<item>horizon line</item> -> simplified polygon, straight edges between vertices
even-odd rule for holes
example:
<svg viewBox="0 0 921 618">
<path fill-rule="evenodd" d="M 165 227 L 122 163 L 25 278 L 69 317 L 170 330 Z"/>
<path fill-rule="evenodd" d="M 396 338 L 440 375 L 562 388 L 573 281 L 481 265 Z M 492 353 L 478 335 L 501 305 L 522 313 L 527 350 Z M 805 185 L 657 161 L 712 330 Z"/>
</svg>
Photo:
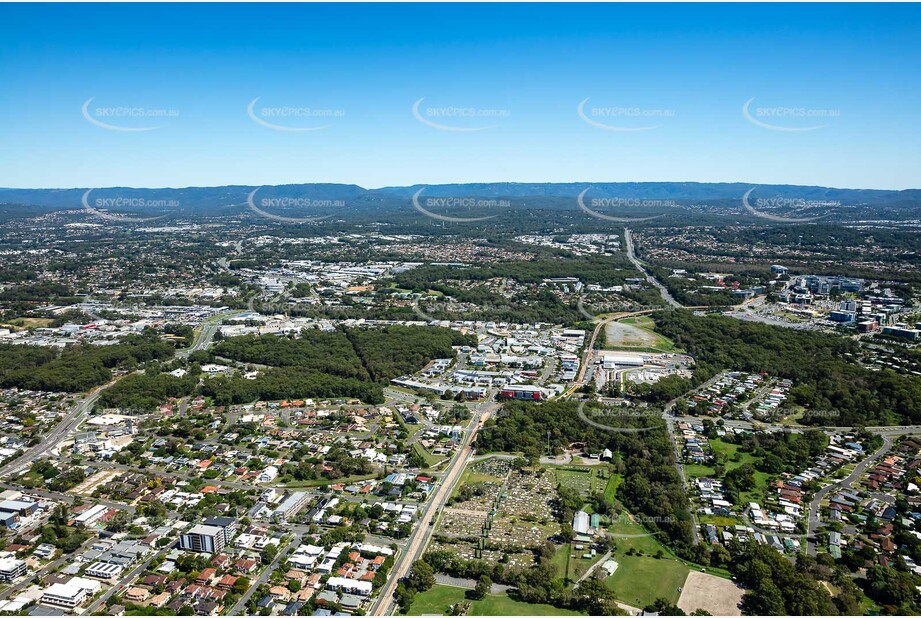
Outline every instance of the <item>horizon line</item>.
<svg viewBox="0 0 921 618">
<path fill-rule="evenodd" d="M 62 187 L 58 186 L 38 187 L 0 187 L 0 191 L 56 191 L 120 189 L 176 190 L 233 187 L 272 187 L 318 185 L 328 185 L 346 187 L 354 187 L 366 191 L 377 191 L 389 189 L 410 189 L 416 187 L 434 187 L 456 185 L 578 185 L 609 184 L 683 184 L 716 185 L 777 186 L 804 187 L 856 191 L 881 191 L 892 192 L 919 191 L 921 187 L 891 188 L 867 187 L 851 187 L 801 184 L 780 182 L 712 181 L 680 180 L 650 181 L 597 180 L 593 181 L 465 181 L 387 185 L 376 187 L 366 187 L 356 183 L 319 181 L 252 184 L 236 183 L 222 184 L 174 186 L 162 186 L 158 187 L 122 185 Z"/>
</svg>

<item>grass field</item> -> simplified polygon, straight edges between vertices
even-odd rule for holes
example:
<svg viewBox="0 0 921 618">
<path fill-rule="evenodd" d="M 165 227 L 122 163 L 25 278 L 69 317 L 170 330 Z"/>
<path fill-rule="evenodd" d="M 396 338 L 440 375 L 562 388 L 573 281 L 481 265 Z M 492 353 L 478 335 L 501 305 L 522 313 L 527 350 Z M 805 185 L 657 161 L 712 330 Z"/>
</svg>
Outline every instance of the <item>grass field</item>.
<svg viewBox="0 0 921 618">
<path fill-rule="evenodd" d="M 9 323 L 0 324 L 0 327 L 5 327 L 15 331 L 24 330 L 31 328 L 45 328 L 55 321 L 50 318 L 43 318 L 21 317 L 10 320 Z"/>
<path fill-rule="evenodd" d="M 664 598 L 672 603 L 676 603 L 680 595 L 678 588 L 683 586 L 689 572 L 689 568 L 677 560 L 665 558 L 661 559 L 623 555 L 615 558 L 619 564 L 617 571 L 606 580 L 606 585 L 617 594 L 618 599 L 630 605 L 641 608 L 653 603 L 659 598 Z"/>
<path fill-rule="evenodd" d="M 623 476 L 619 474 L 612 474 L 609 478 L 604 489 L 604 497 L 605 501 L 612 504 L 615 502 L 617 489 L 623 480 Z"/>
<path fill-rule="evenodd" d="M 725 460 L 724 467 L 727 472 L 740 467 L 745 464 L 750 464 L 754 466 L 758 462 L 758 458 L 749 453 L 740 451 L 738 445 L 726 442 L 719 439 L 710 440 L 710 446 L 714 453 L 719 453 L 723 455 Z M 770 478 L 770 474 L 755 470 L 754 477 L 756 486 L 754 490 L 740 493 L 740 497 L 743 503 L 754 501 L 762 502 L 765 498 Z M 706 477 L 715 478 L 715 470 L 713 466 L 702 464 L 684 464 L 686 476 L 690 479 Z"/>
<path fill-rule="evenodd" d="M 567 576 L 572 583 L 576 581 L 594 564 L 600 560 L 603 554 L 599 553 L 593 558 L 583 560 L 582 555 L 587 553 L 585 549 L 581 550 L 574 549 L 572 545 L 567 543 L 559 547 L 551 559 L 551 564 L 555 567 L 560 580 Z"/>
<path fill-rule="evenodd" d="M 452 497 L 455 496 L 463 485 L 484 482 L 503 483 L 501 482 L 505 479 L 487 474 L 475 471 L 468 465 L 464 470 L 458 482 L 455 486 L 452 492 Z"/>
<path fill-rule="evenodd" d="M 407 434 L 407 439 L 412 437 L 424 427 L 423 423 L 413 424 L 407 424 L 399 413 L 394 411 L 393 418 Z"/>
<path fill-rule="evenodd" d="M 714 475 L 714 467 L 702 464 L 684 464 L 685 475 L 690 479 L 703 478 L 712 478 Z"/>
<path fill-rule="evenodd" d="M 488 595 L 482 600 L 470 601 L 471 607 L 468 615 L 477 616 L 502 616 L 555 615 L 576 616 L 581 614 L 568 610 L 559 609 L 549 605 L 532 604 L 515 601 L 504 594 Z M 465 589 L 451 586 L 437 584 L 424 593 L 417 594 L 408 614 L 413 615 L 435 614 L 448 615 L 450 606 L 465 600 Z"/>
<path fill-rule="evenodd" d="M 365 475 L 358 475 L 347 477 L 343 477 L 336 479 L 317 479 L 306 481 L 295 481 L 285 484 L 284 487 L 293 489 L 297 488 L 316 487 L 337 484 L 349 484 L 360 481 L 369 480 L 376 478 L 376 474 L 367 474 Z"/>
<path fill-rule="evenodd" d="M 676 558 L 669 548 L 662 544 L 655 535 L 632 537 L 617 536 L 642 534 L 648 532 L 642 525 L 628 521 L 621 515 L 609 528 L 609 532 L 614 536 L 615 549 L 612 557 L 620 564 L 617 571 L 606 580 L 606 585 L 615 592 L 620 600 L 630 605 L 641 608 L 651 604 L 661 597 L 675 603 L 680 595 L 677 588 L 682 586 L 690 569 L 686 564 Z M 643 556 L 626 554 L 631 548 L 635 553 L 642 552 Z M 659 559 L 653 557 L 661 550 L 664 555 Z"/>
<path fill-rule="evenodd" d="M 698 514 L 697 520 L 701 524 L 711 524 L 720 527 L 733 526 L 743 523 L 743 519 L 739 517 L 731 517 L 715 515 Z"/>
<path fill-rule="evenodd" d="M 549 562 L 555 567 L 559 579 L 563 579 L 568 573 L 571 545 L 567 543 L 559 547 Z"/>
</svg>

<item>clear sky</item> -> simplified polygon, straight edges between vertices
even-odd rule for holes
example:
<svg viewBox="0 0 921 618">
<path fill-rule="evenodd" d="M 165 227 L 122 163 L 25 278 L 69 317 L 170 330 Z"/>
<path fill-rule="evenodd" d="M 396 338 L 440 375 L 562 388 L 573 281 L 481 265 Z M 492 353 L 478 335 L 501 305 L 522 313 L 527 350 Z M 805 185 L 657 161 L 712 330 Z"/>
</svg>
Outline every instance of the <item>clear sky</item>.
<svg viewBox="0 0 921 618">
<path fill-rule="evenodd" d="M 445 182 L 732 181 L 870 188 L 918 188 L 921 165 L 921 5 L 669 5 L 481 5 L 212 5 L 28 5 L 0 4 L 0 139 L 0 187 L 189 186 L 323 182 L 355 183 L 366 187 Z"/>
</svg>

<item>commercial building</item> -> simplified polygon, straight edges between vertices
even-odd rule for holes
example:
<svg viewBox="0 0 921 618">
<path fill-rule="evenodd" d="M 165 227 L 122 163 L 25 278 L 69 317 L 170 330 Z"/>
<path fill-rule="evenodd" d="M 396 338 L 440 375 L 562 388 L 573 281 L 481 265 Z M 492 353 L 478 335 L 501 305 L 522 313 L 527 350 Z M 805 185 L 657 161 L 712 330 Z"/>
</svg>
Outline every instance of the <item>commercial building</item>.
<svg viewBox="0 0 921 618">
<path fill-rule="evenodd" d="M 13 558 L 4 558 L 0 560 L 0 581 L 10 581 L 26 573 L 26 565 L 25 561 Z"/>
<path fill-rule="evenodd" d="M 185 550 L 202 553 L 217 553 L 225 546 L 224 537 L 224 529 L 218 526 L 201 525 L 197 525 L 188 532 L 180 535 L 180 547 Z"/>
<path fill-rule="evenodd" d="M 841 310 L 834 310 L 830 312 L 829 317 L 831 321 L 844 323 L 851 322 L 855 320 L 855 313 L 849 311 Z"/>
<path fill-rule="evenodd" d="M 299 492 L 294 492 L 287 496 L 272 514 L 273 519 L 284 521 L 288 520 L 296 515 L 308 502 L 310 498 L 310 493 L 301 491 Z"/>
<path fill-rule="evenodd" d="M 4 500 L 0 502 L 0 512 L 9 512 L 14 513 L 22 517 L 26 517 L 35 513 L 38 508 L 38 503 L 33 501 L 13 500 Z"/>
<path fill-rule="evenodd" d="M 99 582 L 79 577 L 74 577 L 66 583 L 55 583 L 43 592 L 41 599 L 42 604 L 60 608 L 72 609 L 80 605 L 90 596 L 99 591 L 101 587 Z"/>
<path fill-rule="evenodd" d="M 882 330 L 883 334 L 893 337 L 909 340 L 917 340 L 921 335 L 921 330 L 889 326 L 884 326 Z"/>
</svg>

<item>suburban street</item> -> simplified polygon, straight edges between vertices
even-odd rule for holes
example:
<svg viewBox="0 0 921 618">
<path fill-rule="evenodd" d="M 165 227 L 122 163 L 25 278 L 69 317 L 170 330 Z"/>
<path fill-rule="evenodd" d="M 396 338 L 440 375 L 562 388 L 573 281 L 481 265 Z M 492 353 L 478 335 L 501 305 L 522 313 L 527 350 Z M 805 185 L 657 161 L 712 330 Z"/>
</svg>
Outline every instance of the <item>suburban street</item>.
<svg viewBox="0 0 921 618">
<path fill-rule="evenodd" d="M 84 613 L 91 615 L 109 599 L 114 594 L 121 591 L 145 570 L 151 562 L 160 556 L 164 555 L 169 551 L 169 547 L 164 547 L 157 552 L 152 554 L 128 573 L 121 577 L 117 583 L 112 586 L 103 594 L 90 604 Z"/>
<path fill-rule="evenodd" d="M 300 545 L 303 537 L 303 532 L 297 532 L 291 542 L 284 548 L 277 553 L 273 561 L 268 568 L 264 569 L 262 574 L 251 585 L 230 611 L 228 615 L 235 616 L 245 615 L 244 611 L 249 600 L 258 588 L 267 582 L 275 569 L 291 551 Z"/>
<path fill-rule="evenodd" d="M 823 487 L 816 493 L 810 505 L 807 521 L 807 553 L 811 556 L 817 555 L 817 546 L 814 539 L 820 521 L 819 514 L 821 501 L 831 492 L 843 488 L 848 487 L 860 477 L 868 467 L 888 452 L 892 445 L 892 441 L 889 435 L 882 433 L 884 443 L 880 448 L 857 464 L 853 472 L 848 476 L 841 480 Z"/>
</svg>

